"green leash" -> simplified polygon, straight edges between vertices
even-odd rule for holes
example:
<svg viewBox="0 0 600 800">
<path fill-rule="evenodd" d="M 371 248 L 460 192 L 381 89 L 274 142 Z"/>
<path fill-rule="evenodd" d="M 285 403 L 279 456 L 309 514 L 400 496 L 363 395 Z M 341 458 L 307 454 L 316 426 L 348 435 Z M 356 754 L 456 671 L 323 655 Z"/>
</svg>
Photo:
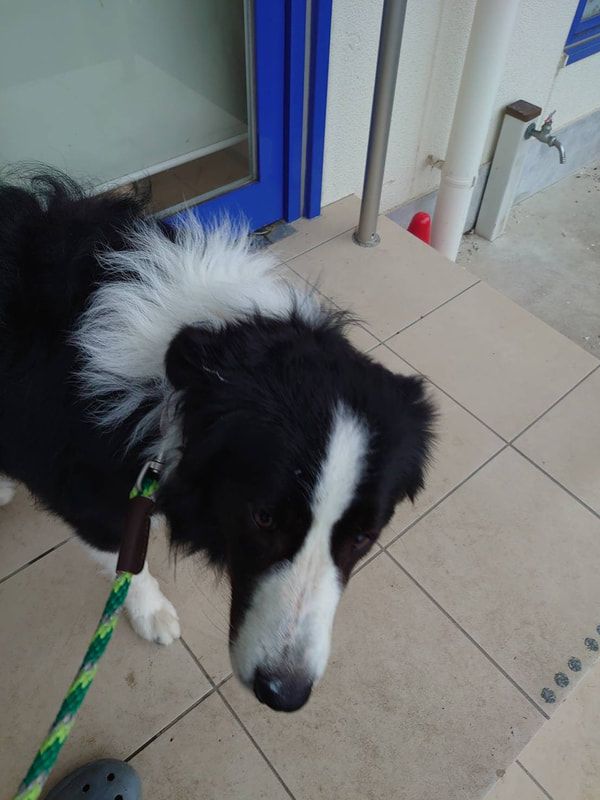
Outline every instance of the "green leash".
<svg viewBox="0 0 600 800">
<path fill-rule="evenodd" d="M 101 618 L 79 669 L 67 693 L 48 735 L 41 745 L 24 779 L 14 800 L 37 800 L 62 748 L 68 737 L 74 724 L 76 716 L 95 677 L 99 662 L 109 642 L 116 627 L 119 615 L 129 590 L 132 578 L 132 573 L 122 573 L 116 577 Z"/>
<path fill-rule="evenodd" d="M 13 800 L 37 800 L 73 727 L 78 712 L 95 677 L 99 662 L 106 649 L 115 629 L 132 581 L 134 571 L 120 571 L 114 581 L 102 615 L 79 669 L 66 695 L 58 713 L 46 738 L 42 743 Z M 151 503 L 145 505 L 147 521 L 148 517 L 148 509 L 153 503 L 158 486 L 158 478 L 157 461 L 145 466 L 130 494 L 130 500 L 141 498 Z M 142 565 L 145 559 L 145 546 L 143 550 Z"/>
</svg>

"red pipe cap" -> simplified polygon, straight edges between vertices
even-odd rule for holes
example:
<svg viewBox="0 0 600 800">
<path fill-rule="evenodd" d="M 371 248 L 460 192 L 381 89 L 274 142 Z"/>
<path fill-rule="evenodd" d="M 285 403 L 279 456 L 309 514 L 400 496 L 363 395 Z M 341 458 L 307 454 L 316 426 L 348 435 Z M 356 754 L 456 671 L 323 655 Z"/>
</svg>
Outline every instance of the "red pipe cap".
<svg viewBox="0 0 600 800">
<path fill-rule="evenodd" d="M 431 230 L 431 219 L 429 214 L 425 212 L 417 212 L 413 217 L 408 227 L 409 232 L 427 244 L 430 244 Z"/>
</svg>

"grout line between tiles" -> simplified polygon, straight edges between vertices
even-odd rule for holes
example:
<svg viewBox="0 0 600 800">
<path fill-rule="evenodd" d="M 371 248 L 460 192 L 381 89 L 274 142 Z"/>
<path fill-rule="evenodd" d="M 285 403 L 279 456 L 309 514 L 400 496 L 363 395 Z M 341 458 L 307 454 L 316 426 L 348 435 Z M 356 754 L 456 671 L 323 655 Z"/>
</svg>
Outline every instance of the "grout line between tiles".
<svg viewBox="0 0 600 800">
<path fill-rule="evenodd" d="M 399 561 L 386 550 L 385 553 L 392 561 L 425 595 L 463 634 L 485 657 L 511 684 L 547 721 L 551 718 L 538 704 L 512 677 L 476 640 L 434 597 Z"/>
<path fill-rule="evenodd" d="M 565 486 L 536 462 L 516 446 L 511 444 L 510 447 L 543 474 L 575 500 L 580 505 L 595 516 L 596 518 L 600 519 L 600 513 L 586 503 L 581 499 L 571 490 Z"/>
<path fill-rule="evenodd" d="M 260 746 L 257 742 L 232 706 L 218 688 L 217 693 L 232 715 L 236 720 L 272 772 L 284 790 L 291 799 L 291 800 L 295 800 L 295 797 L 277 770 L 270 761 Z"/>
<path fill-rule="evenodd" d="M 201 663 L 183 636 L 181 636 L 180 641 L 182 645 L 204 676 L 208 681 L 213 689 L 216 689 L 216 683 Z"/>
<path fill-rule="evenodd" d="M 594 373 L 600 368 L 600 364 L 598 364 L 589 372 L 553 403 L 521 431 L 510 440 L 511 445 L 512 444 L 538 422 L 564 399 L 576 389 Z"/>
<path fill-rule="evenodd" d="M 476 279 L 474 283 L 468 286 L 456 294 L 441 303 L 437 306 L 416 319 L 409 323 L 381 341 L 383 345 L 392 338 L 396 336 L 417 324 L 444 306 L 456 299 L 482 282 L 481 279 Z"/>
<path fill-rule="evenodd" d="M 517 758 L 515 762 L 523 771 L 549 800 L 553 800 L 553 799 L 549 792 L 545 788 L 523 764 L 522 764 Z"/>
<path fill-rule="evenodd" d="M 419 522 L 461 487 L 495 458 L 511 446 L 506 443 L 496 451 L 473 471 L 450 490 L 408 525 L 392 540 L 382 547 L 385 552 Z"/>
<path fill-rule="evenodd" d="M 455 403 L 472 417 L 505 443 L 509 445 L 510 441 L 495 430 L 491 426 L 478 416 L 466 406 L 438 384 L 434 382 L 432 378 L 425 373 L 422 372 L 404 356 L 390 347 L 386 342 L 382 342 L 383 346 L 395 355 L 400 358 L 420 375 L 421 375 L 432 385 Z"/>
<path fill-rule="evenodd" d="M 183 637 L 179 637 L 183 646 L 214 689 L 218 689 L 226 683 L 232 677 L 233 673 L 229 672 L 225 677 L 216 682 L 207 671 L 193 651 L 191 647 Z"/>
<path fill-rule="evenodd" d="M 331 298 L 319 289 L 319 282 L 321 278 L 321 274 L 313 281 L 306 278 L 295 270 L 293 268 L 288 262 L 284 262 L 284 265 L 290 269 L 294 274 L 298 278 L 321 297 L 340 311 L 344 310 Z M 378 337 L 365 327 L 367 323 L 361 319 L 357 319 L 355 324 L 362 328 L 376 339 L 379 344 L 383 343 Z"/>
<path fill-rule="evenodd" d="M 210 685 L 210 689 L 196 701 L 194 701 L 191 705 L 135 750 L 124 759 L 128 762 L 140 753 L 168 730 L 176 724 L 205 700 L 216 692 L 231 676 L 231 674 L 216 684 L 207 672 L 193 652 L 182 636 L 179 641 L 190 656 Z"/>
<path fill-rule="evenodd" d="M 365 323 L 359 325 L 378 341 L 379 345 L 374 345 L 365 352 L 370 353 L 380 345 L 383 345 L 395 355 L 399 357 L 413 369 L 425 377 L 427 381 L 449 398 L 481 424 L 505 442 L 511 444 L 534 425 L 584 381 L 600 368 L 600 363 L 591 369 L 588 373 L 515 436 L 508 439 L 498 432 L 430 378 L 402 355 L 391 348 L 388 343 L 395 337 L 476 286 L 481 283 L 483 279 L 476 279 L 474 283 L 457 293 L 426 313 L 418 319 L 410 323 L 389 336 L 380 339 Z M 334 300 L 322 292 L 313 284 L 291 266 L 290 262 L 302 255 L 309 252 L 323 244 L 345 234 L 350 228 L 322 242 L 314 247 L 283 262 L 296 275 L 315 290 L 319 295 L 338 308 L 341 308 Z"/>
<path fill-rule="evenodd" d="M 292 800 L 295 800 L 294 796 L 289 789 L 277 771 L 274 767 L 231 705 L 220 691 L 222 686 L 232 677 L 231 673 L 217 684 L 213 680 L 194 653 L 186 641 L 182 636 L 181 641 L 184 647 L 202 672 L 213 687 L 210 693 L 217 693 L 230 712 L 254 746 L 269 768 Z"/>
<path fill-rule="evenodd" d="M 480 283 L 482 279 L 477 279 L 475 282 L 428 311 L 419 317 L 393 333 L 386 337 L 382 338 L 378 336 L 368 327 L 368 323 L 362 319 L 358 320 L 356 324 L 376 339 L 379 345 L 386 345 L 388 341 L 424 319 L 436 311 L 454 300 Z M 318 285 L 309 280 L 295 270 L 289 262 L 284 262 L 289 269 L 322 297 L 339 309 L 344 310 L 338 303 L 319 289 Z M 396 355 L 400 355 L 389 347 L 387 348 Z M 368 352 L 374 349 L 378 345 L 374 345 Z"/>
<path fill-rule="evenodd" d="M 349 227 L 335 234 L 313 246 L 301 252 L 289 257 L 279 254 L 275 249 L 273 253 L 282 259 L 284 263 L 292 269 L 289 262 L 306 255 L 319 247 L 336 239 L 344 235 L 355 228 L 357 224 L 354 224 Z M 285 239 L 281 240 L 285 242 Z"/>
<path fill-rule="evenodd" d="M 194 702 L 187 708 L 167 724 L 160 730 L 125 758 L 125 762 L 128 762 L 138 755 L 161 736 L 180 721 L 203 702 L 218 691 L 216 687 L 211 687 L 204 695 Z"/>
<path fill-rule="evenodd" d="M 507 444 L 511 444 L 545 416 L 550 411 L 596 371 L 600 368 L 600 364 L 596 365 L 569 389 L 556 400 L 546 409 L 522 430 L 509 439 L 504 436 L 494 429 L 487 423 L 451 394 L 438 384 L 429 376 L 420 370 L 403 355 L 390 347 L 389 342 L 397 333 L 381 341 L 381 344 L 415 370 L 421 375 L 433 386 L 449 398 L 481 424 Z M 461 293 L 463 293 L 473 287 L 469 287 Z"/>
<path fill-rule="evenodd" d="M 0 585 L 22 571 L 56 550 L 57 550 L 69 541 L 70 541 L 71 537 L 69 537 L 50 548 L 21 566 L 17 568 L 7 575 L 1 578 L 0 579 Z"/>
<path fill-rule="evenodd" d="M 353 577 L 357 574 L 364 568 L 368 565 L 384 552 L 384 548 L 377 541 L 375 544 L 376 551 L 372 553 L 354 569 L 351 573 L 351 577 Z"/>
</svg>

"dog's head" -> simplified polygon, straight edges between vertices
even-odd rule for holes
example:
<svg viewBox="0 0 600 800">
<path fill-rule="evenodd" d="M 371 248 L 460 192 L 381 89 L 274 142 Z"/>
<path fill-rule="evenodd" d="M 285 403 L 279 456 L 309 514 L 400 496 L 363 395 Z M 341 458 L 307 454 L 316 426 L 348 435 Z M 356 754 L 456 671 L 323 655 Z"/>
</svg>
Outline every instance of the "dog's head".
<svg viewBox="0 0 600 800">
<path fill-rule="evenodd" d="M 396 375 L 355 350 L 344 337 L 340 319 L 325 313 L 319 322 L 310 324 L 298 316 L 277 320 L 254 317 L 213 332 L 196 327 L 184 328 L 172 342 L 167 358 L 167 376 L 180 395 L 181 455 L 165 486 L 162 500 L 175 543 L 206 551 L 212 560 L 226 569 L 231 581 L 230 651 L 233 667 L 240 680 L 273 709 L 292 711 L 302 706 L 325 671 L 329 653 L 333 620 L 340 596 L 357 561 L 368 553 L 400 500 L 413 498 L 422 487 L 434 415 L 420 379 Z"/>
</svg>

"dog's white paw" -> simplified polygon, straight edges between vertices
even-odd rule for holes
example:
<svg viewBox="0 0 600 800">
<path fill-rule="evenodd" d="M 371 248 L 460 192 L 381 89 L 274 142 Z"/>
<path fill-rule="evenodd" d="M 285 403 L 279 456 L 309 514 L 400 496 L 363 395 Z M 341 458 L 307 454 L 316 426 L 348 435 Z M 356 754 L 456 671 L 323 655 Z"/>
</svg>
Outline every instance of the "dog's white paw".
<svg viewBox="0 0 600 800">
<path fill-rule="evenodd" d="M 166 597 L 162 596 L 162 603 L 151 612 L 135 615 L 131 610 L 129 614 L 131 625 L 139 636 L 145 639 L 165 646 L 170 644 L 181 636 L 180 624 L 177 613 L 173 605 Z"/>
<path fill-rule="evenodd" d="M 9 504 L 14 498 L 16 491 L 16 483 L 10 479 L 4 477 L 0 477 L 0 507 Z"/>
<path fill-rule="evenodd" d="M 134 576 L 126 605 L 131 624 L 134 629 L 142 638 L 163 645 L 168 645 L 180 637 L 180 626 L 177 613 L 173 605 L 162 593 L 156 580 L 145 567 L 140 575 Z"/>
</svg>

